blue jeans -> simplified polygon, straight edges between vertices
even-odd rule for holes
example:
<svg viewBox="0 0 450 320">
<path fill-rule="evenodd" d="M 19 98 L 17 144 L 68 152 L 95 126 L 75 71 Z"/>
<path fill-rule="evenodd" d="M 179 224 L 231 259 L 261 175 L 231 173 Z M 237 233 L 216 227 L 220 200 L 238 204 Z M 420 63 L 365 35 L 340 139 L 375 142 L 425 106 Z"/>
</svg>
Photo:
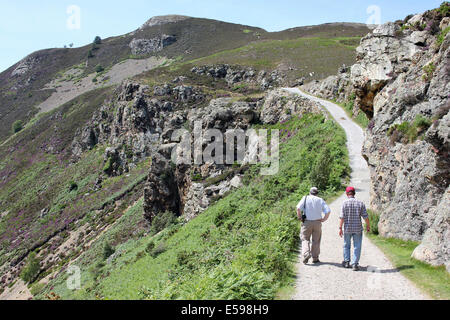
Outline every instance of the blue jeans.
<svg viewBox="0 0 450 320">
<path fill-rule="evenodd" d="M 345 234 L 344 235 L 344 261 L 349 262 L 350 262 L 350 259 L 351 241 L 353 237 L 353 243 L 354 247 L 353 256 L 351 263 L 352 265 L 360 263 L 359 262 L 361 254 L 362 242 L 363 234 L 361 233 L 347 233 Z"/>
</svg>

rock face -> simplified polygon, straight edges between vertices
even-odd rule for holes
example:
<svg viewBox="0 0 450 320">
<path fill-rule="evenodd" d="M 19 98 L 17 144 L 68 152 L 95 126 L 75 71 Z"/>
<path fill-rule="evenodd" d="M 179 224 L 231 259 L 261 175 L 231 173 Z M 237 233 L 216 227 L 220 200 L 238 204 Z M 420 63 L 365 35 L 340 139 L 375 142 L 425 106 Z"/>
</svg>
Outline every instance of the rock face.
<svg viewBox="0 0 450 320">
<path fill-rule="evenodd" d="M 350 74 L 349 70 L 346 68 L 337 75 L 329 77 L 321 81 L 316 80 L 302 86 L 302 89 L 307 91 L 314 95 L 322 97 L 326 99 L 334 99 L 340 102 L 348 100 L 350 95 L 353 91 L 351 85 Z"/>
<path fill-rule="evenodd" d="M 307 113 L 324 114 L 328 119 L 328 116 L 319 104 L 301 96 L 278 89 L 269 92 L 261 109 L 261 121 L 266 124 L 275 124 L 279 122 L 288 122 L 294 115 L 297 116 Z"/>
<path fill-rule="evenodd" d="M 176 42 L 176 37 L 164 34 L 160 37 L 149 39 L 134 39 L 130 42 L 129 46 L 133 55 L 144 55 L 161 51 L 166 47 Z"/>
<path fill-rule="evenodd" d="M 16 76 L 25 74 L 29 72 L 33 67 L 34 66 L 39 63 L 39 58 L 32 55 L 31 55 L 20 61 L 17 67 L 12 71 L 11 76 Z"/>
<path fill-rule="evenodd" d="M 283 74 L 275 70 L 269 74 L 266 71 L 262 70 L 258 73 L 253 69 L 249 67 L 245 68 L 234 67 L 229 65 L 223 65 L 203 66 L 195 67 L 190 71 L 199 75 L 206 75 L 218 79 L 225 79 L 229 86 L 241 82 L 254 82 L 258 83 L 262 90 L 266 90 L 271 89 L 281 84 L 284 80 Z"/>
<path fill-rule="evenodd" d="M 140 29 L 142 30 L 149 27 L 163 25 L 163 24 L 174 23 L 185 20 L 191 18 L 187 16 L 175 15 L 166 15 L 164 16 L 157 16 L 153 17 L 146 22 L 146 23 L 142 25 Z"/>
<path fill-rule="evenodd" d="M 350 68 L 349 85 L 345 86 L 346 74 L 329 78 L 322 82 L 309 85 L 309 90 L 313 93 L 330 98 L 343 98 L 338 92 L 353 92 L 356 96 L 355 107 L 364 111 L 371 120 L 367 130 L 363 153 L 368 162 L 371 173 L 372 186 L 371 207 L 380 213 L 379 231 L 382 236 L 421 241 L 420 245 L 413 253 L 414 257 L 434 265 L 446 265 L 450 271 L 450 209 L 449 202 L 450 160 L 449 156 L 450 64 L 450 34 L 439 42 L 440 26 L 445 26 L 448 18 L 434 10 L 400 22 L 381 25 L 363 39 L 358 49 L 357 63 Z"/>
</svg>

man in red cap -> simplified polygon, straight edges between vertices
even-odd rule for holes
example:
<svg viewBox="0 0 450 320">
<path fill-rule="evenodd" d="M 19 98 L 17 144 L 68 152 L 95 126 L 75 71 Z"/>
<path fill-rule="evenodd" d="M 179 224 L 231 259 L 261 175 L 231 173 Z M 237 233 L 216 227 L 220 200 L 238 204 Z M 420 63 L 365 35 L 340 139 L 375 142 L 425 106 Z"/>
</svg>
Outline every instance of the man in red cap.
<svg viewBox="0 0 450 320">
<path fill-rule="evenodd" d="M 365 220 L 367 232 L 370 232 L 370 223 L 366 208 L 364 203 L 355 199 L 356 190 L 352 187 L 347 187 L 346 192 L 348 199 L 343 203 L 340 217 L 339 236 L 344 238 L 344 256 L 343 267 L 348 268 L 352 265 L 354 271 L 360 271 L 359 263 L 361 252 L 363 232 L 363 228 L 361 220 L 361 216 Z M 354 250 L 352 260 L 350 263 L 350 251 L 352 238 L 353 240 Z M 344 225 L 344 231 L 342 230 Z"/>
</svg>

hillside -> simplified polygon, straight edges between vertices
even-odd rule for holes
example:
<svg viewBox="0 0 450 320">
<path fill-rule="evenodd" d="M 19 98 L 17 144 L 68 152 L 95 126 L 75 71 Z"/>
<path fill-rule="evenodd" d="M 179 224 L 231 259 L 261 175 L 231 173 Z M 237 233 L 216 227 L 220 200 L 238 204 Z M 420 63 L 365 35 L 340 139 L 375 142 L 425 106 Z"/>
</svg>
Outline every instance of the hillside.
<svg viewBox="0 0 450 320">
<path fill-rule="evenodd" d="M 287 40 L 308 37 L 332 38 L 339 37 L 361 37 L 369 31 L 365 26 L 356 24 L 333 24 L 298 28 L 276 33 L 270 33 L 258 28 L 205 19 L 187 17 L 171 20 L 173 16 L 152 18 L 139 29 L 122 36 L 107 38 L 96 44 L 87 45 L 79 48 L 56 48 L 35 52 L 0 74 L 0 122 L 0 142 L 11 135 L 11 127 L 14 121 L 20 120 L 26 123 L 41 109 L 40 104 L 59 91 L 63 92 L 70 90 L 75 91 L 67 97 L 63 94 L 55 96 L 45 104 L 44 110 L 48 111 L 85 92 L 108 85 L 117 85 L 126 78 L 171 61 L 188 61 L 226 50 L 235 49 L 252 43 L 268 40 Z M 166 59 L 155 64 L 147 65 L 141 64 L 135 67 L 129 65 L 121 67 L 121 63 L 133 61 L 137 59 L 147 59 L 152 56 Z M 331 74 L 343 63 L 353 62 L 354 56 L 342 55 L 342 61 L 337 60 L 328 71 L 327 75 Z M 316 63 L 312 61 L 307 73 L 315 71 Z M 306 74 L 297 70 L 297 78 Z M 96 72 L 98 65 L 102 68 L 100 72 Z M 108 72 L 115 67 L 119 69 Z M 85 90 L 78 90 L 81 86 Z"/>
</svg>

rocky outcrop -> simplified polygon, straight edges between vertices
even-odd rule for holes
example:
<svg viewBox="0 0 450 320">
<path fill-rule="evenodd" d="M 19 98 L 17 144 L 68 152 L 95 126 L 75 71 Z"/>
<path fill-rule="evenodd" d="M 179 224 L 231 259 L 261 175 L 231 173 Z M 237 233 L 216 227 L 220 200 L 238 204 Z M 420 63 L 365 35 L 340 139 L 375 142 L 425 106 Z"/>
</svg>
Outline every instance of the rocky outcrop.
<svg viewBox="0 0 450 320">
<path fill-rule="evenodd" d="M 37 65 L 40 61 L 39 57 L 36 57 L 32 55 L 30 55 L 19 62 L 16 68 L 12 71 L 11 76 L 18 76 L 23 75 L 31 71 L 35 65 Z"/>
<path fill-rule="evenodd" d="M 413 256 L 434 265 L 446 265 L 449 269 L 450 253 L 449 225 L 450 221 L 449 200 L 450 162 L 449 152 L 450 66 L 450 34 L 440 36 L 447 19 L 437 9 L 394 23 L 388 23 L 378 27 L 370 34 L 363 38 L 357 50 L 357 63 L 351 67 L 350 75 L 341 74 L 321 82 L 308 85 L 310 92 L 334 99 L 342 98 L 339 92 L 352 92 L 356 95 L 355 108 L 363 110 L 371 120 L 366 135 L 363 153 L 368 162 L 372 179 L 371 207 L 380 213 L 379 231 L 382 236 L 421 241 L 420 246 L 414 251 Z"/>
<path fill-rule="evenodd" d="M 327 113 L 324 112 L 320 104 L 308 99 L 281 89 L 269 91 L 261 109 L 261 122 L 267 124 L 275 124 L 279 122 L 287 122 L 294 116 L 302 115 L 306 113 L 323 114 L 328 117 Z"/>
<path fill-rule="evenodd" d="M 233 66 L 222 64 L 223 65 L 197 66 L 192 68 L 191 72 L 200 75 L 206 75 L 216 79 L 225 79 L 229 86 L 243 82 L 251 82 L 256 83 L 260 86 L 261 90 L 266 90 L 271 89 L 283 83 L 284 79 L 283 75 L 276 70 L 272 71 L 269 75 L 268 71 L 262 70 L 258 73 L 251 67 L 244 68 L 237 66 Z"/>
<path fill-rule="evenodd" d="M 158 52 L 162 50 L 166 47 L 176 42 L 177 41 L 175 36 L 172 36 L 163 34 L 163 36 L 150 39 L 134 39 L 130 42 L 129 46 L 133 55 L 144 55 L 153 53 Z"/>
<path fill-rule="evenodd" d="M 191 18 L 187 16 L 177 15 L 165 15 L 163 16 L 157 16 L 153 17 L 141 26 L 140 30 L 144 30 L 145 28 L 162 25 L 170 23 L 174 23 L 185 20 Z"/>
<path fill-rule="evenodd" d="M 174 171 L 171 166 L 170 161 L 157 152 L 152 158 L 151 166 L 146 186 L 144 190 L 144 216 L 150 224 L 154 217 L 159 213 L 168 211 L 179 213 L 179 199 L 177 182 L 174 175 Z"/>
<path fill-rule="evenodd" d="M 337 74 L 339 75 L 330 76 L 323 80 L 319 81 L 318 80 L 312 81 L 302 86 L 302 89 L 314 95 L 324 98 L 324 99 L 335 100 L 339 102 L 343 102 L 348 100 L 353 91 L 350 78 L 350 73 L 348 68 L 344 68 Z"/>
</svg>

